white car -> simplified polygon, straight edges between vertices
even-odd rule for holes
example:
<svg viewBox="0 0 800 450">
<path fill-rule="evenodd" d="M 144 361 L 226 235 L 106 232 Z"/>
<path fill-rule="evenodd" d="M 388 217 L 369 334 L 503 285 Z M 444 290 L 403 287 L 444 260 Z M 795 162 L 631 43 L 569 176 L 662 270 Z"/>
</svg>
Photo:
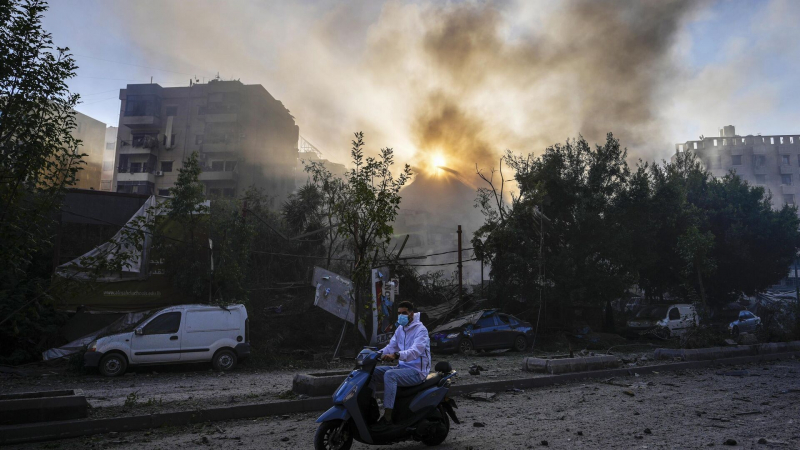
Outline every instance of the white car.
<svg viewBox="0 0 800 450">
<path fill-rule="evenodd" d="M 656 305 L 646 306 L 637 313 L 635 317 L 628 322 L 628 328 L 635 333 L 642 335 L 647 334 L 651 334 L 663 338 L 668 338 L 674 336 L 679 336 L 699 325 L 699 316 L 695 307 L 690 304 L 673 304 L 671 305 Z"/>
<path fill-rule="evenodd" d="M 100 338 L 90 343 L 84 356 L 84 366 L 97 367 L 104 376 L 118 376 L 124 374 L 129 365 L 146 365 L 203 362 L 210 361 L 216 370 L 224 371 L 231 370 L 239 360 L 246 358 L 250 354 L 249 333 L 249 321 L 245 307 L 241 305 L 233 305 L 224 307 L 204 305 L 180 305 L 159 310 L 144 319 L 129 331 Z"/>
</svg>

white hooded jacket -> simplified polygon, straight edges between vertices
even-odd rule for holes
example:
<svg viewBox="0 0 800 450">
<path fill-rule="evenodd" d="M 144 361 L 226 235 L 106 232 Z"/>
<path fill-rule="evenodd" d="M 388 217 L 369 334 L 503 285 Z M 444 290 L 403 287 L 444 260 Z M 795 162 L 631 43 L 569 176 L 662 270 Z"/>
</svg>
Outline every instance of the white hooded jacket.
<svg viewBox="0 0 800 450">
<path fill-rule="evenodd" d="M 405 326 L 399 326 L 395 333 L 388 344 L 382 351 L 385 354 L 399 353 L 399 368 L 408 368 L 416 370 L 420 374 L 421 379 L 425 379 L 430 372 L 431 368 L 431 358 L 429 338 L 427 328 L 421 323 L 420 313 L 414 313 L 413 321 Z"/>
</svg>

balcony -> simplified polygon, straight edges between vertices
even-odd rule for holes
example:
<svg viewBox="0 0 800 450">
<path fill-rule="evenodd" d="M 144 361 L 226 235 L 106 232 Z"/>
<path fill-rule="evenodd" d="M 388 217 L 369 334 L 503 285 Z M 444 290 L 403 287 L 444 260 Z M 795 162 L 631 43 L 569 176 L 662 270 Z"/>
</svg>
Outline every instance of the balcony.
<svg viewBox="0 0 800 450">
<path fill-rule="evenodd" d="M 119 146 L 119 154 L 157 154 L 160 147 L 156 141 L 144 143 L 138 142 L 134 142 L 131 140 L 121 140 Z"/>
<path fill-rule="evenodd" d="M 205 142 L 200 146 L 200 151 L 204 153 L 230 153 L 237 152 L 241 145 L 237 142 Z"/>
<path fill-rule="evenodd" d="M 124 182 L 133 181 L 155 183 L 155 176 L 153 172 L 131 172 L 119 170 L 117 174 L 117 182 L 124 181 Z"/>
<path fill-rule="evenodd" d="M 161 127 L 161 117 L 154 115 L 132 116 L 123 115 L 121 121 L 123 125 L 129 128 L 134 129 L 152 129 Z"/>
<path fill-rule="evenodd" d="M 766 175 L 768 172 L 766 165 L 754 165 L 753 168 L 753 173 L 759 175 Z"/>
<path fill-rule="evenodd" d="M 759 143 L 759 144 L 753 146 L 752 151 L 754 155 L 766 155 L 767 153 L 767 146 L 763 144 Z"/>
<path fill-rule="evenodd" d="M 789 165 L 780 165 L 780 174 L 792 174 L 795 172 L 793 166 Z"/>
<path fill-rule="evenodd" d="M 794 194 L 797 190 L 795 186 L 791 185 L 781 185 L 781 193 L 784 194 Z"/>
<path fill-rule="evenodd" d="M 238 180 L 238 171 L 214 171 L 207 168 L 199 174 L 199 180 L 204 182 L 213 181 L 234 181 Z"/>
</svg>

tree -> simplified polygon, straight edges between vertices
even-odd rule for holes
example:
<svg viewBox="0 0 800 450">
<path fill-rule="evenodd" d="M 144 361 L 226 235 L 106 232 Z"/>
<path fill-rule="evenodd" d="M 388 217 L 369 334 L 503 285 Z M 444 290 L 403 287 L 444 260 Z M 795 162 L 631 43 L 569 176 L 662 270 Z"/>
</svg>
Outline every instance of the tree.
<svg viewBox="0 0 800 450">
<path fill-rule="evenodd" d="M 351 159 L 354 168 L 347 173 L 346 178 L 341 185 L 341 192 L 335 198 L 332 208 L 338 230 L 346 240 L 354 261 L 350 276 L 355 286 L 355 305 L 361 321 L 366 323 L 365 329 L 369 332 L 369 322 L 364 319 L 371 310 L 370 303 L 364 301 L 363 291 L 365 291 L 380 250 L 385 251 L 393 232 L 392 224 L 397 215 L 401 198 L 399 192 L 413 174 L 409 166 L 405 165 L 400 174 L 395 177 L 390 170 L 394 163 L 393 149 L 384 147 L 377 158 L 364 156 L 364 136 L 362 132 L 357 132 L 352 142 Z M 321 165 L 311 165 L 310 170 L 315 180 L 332 180 L 330 173 Z"/>
<path fill-rule="evenodd" d="M 506 306 L 513 298 L 514 304 L 538 302 L 540 289 L 547 289 L 546 298 L 557 299 L 560 305 L 603 305 L 607 300 L 619 297 L 633 281 L 618 250 L 626 235 L 624 227 L 619 226 L 616 216 L 615 202 L 626 184 L 630 175 L 625 161 L 626 153 L 610 133 L 604 145 L 592 149 L 583 138 L 550 147 L 539 157 L 506 154 L 503 159 L 513 170 L 519 192 L 506 204 L 494 182 L 478 194 L 478 205 L 483 209 L 486 221 L 473 238 L 476 256 L 491 264 L 491 277 L 501 306 Z M 542 270 L 543 259 L 547 270 Z"/>
<path fill-rule="evenodd" d="M 53 332 L 52 310 L 49 306 L 55 286 L 51 285 L 49 279 L 51 260 L 46 253 L 50 249 L 54 212 L 59 209 L 65 188 L 74 183 L 81 164 L 80 142 L 70 134 L 75 127 L 74 109 L 79 97 L 69 92 L 66 81 L 75 75 L 76 65 L 67 48 L 55 47 L 50 34 L 42 28 L 41 19 L 47 8 L 46 2 L 34 0 L 8 0 L 0 3 L 0 88 L 0 237 L 0 314 L 0 357 L 7 361 L 18 362 L 34 356 L 44 344 L 41 336 Z"/>
</svg>

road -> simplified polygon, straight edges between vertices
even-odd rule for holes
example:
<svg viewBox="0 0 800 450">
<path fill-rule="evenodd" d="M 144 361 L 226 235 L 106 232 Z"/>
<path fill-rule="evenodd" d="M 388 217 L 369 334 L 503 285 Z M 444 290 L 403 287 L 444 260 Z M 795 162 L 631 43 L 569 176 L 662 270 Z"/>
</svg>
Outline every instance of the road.
<svg viewBox="0 0 800 450">
<path fill-rule="evenodd" d="M 450 437 L 438 448 L 455 450 L 546 448 L 568 449 L 695 448 L 723 445 L 729 439 L 735 440 L 738 448 L 800 448 L 800 361 L 792 359 L 753 365 L 626 377 L 603 381 L 576 383 L 518 393 L 501 393 L 491 402 L 457 399 L 462 425 L 452 425 Z M 19 446 L 20 449 L 47 448 L 79 449 L 88 448 L 160 449 L 189 448 L 300 449 L 311 448 L 317 414 L 298 415 L 216 423 L 177 428 L 114 434 Z M 391 448 L 414 449 L 428 448 L 418 442 L 400 443 Z M 366 445 L 354 444 L 354 449 L 367 449 Z"/>
</svg>

